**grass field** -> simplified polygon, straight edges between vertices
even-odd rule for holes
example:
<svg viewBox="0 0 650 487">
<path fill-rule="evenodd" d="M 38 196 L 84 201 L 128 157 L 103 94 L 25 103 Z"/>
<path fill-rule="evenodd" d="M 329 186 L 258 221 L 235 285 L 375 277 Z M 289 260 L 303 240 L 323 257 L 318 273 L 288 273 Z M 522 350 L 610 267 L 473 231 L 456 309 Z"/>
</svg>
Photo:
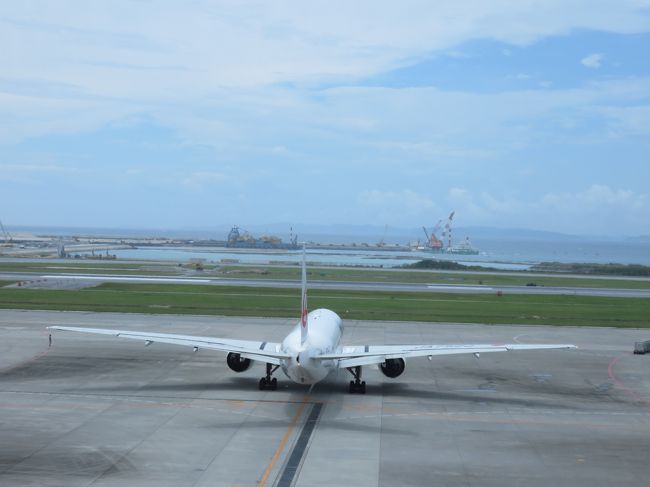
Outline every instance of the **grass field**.
<svg viewBox="0 0 650 487">
<path fill-rule="evenodd" d="M 395 270 L 348 268 L 312 268 L 308 270 L 309 281 L 386 282 L 405 283 L 455 284 L 497 286 L 523 286 L 529 283 L 534 283 L 539 286 L 634 289 L 650 289 L 650 279 L 618 279 L 614 277 L 603 278 L 567 276 L 547 276 L 531 275 L 524 272 L 487 274 L 464 272 L 417 271 L 402 269 Z M 197 272 L 188 265 L 180 266 L 176 263 L 167 263 L 84 262 L 73 262 L 67 263 L 45 262 L 0 262 L 0 272 L 28 272 L 44 274 L 55 273 L 114 275 L 139 275 L 203 277 L 226 277 L 248 279 L 277 279 L 297 281 L 301 278 L 299 266 L 248 266 L 226 265 L 222 266 L 206 265 L 205 271 Z"/>
<path fill-rule="evenodd" d="M 519 295 L 471 294 L 440 294 L 319 290 L 310 290 L 310 308 L 327 307 L 337 312 L 345 319 L 506 324 L 527 324 L 631 327 L 650 328 L 650 300 L 638 298 L 616 298 L 573 296 Z M 108 283 L 97 287 L 79 290 L 53 290 L 8 288 L 0 289 L 0 308 L 58 310 L 108 311 L 161 314 L 191 314 L 241 316 L 297 317 L 299 313 L 299 291 L 285 289 L 189 285 Z"/>
<path fill-rule="evenodd" d="M 458 272 L 435 272 L 400 270 L 384 270 L 325 268 L 312 269 L 308 270 L 308 277 L 310 281 L 347 281 L 370 282 L 404 282 L 413 283 L 483 285 L 492 286 L 524 286 L 529 283 L 534 283 L 539 286 L 566 287 L 644 289 L 650 289 L 650 280 L 634 280 L 610 278 L 587 278 L 568 276 L 534 276 L 524 273 L 485 274 Z M 300 277 L 300 269 L 287 267 L 268 267 L 228 266 L 220 269 L 216 274 L 224 277 L 281 279 L 298 281 Z"/>
</svg>

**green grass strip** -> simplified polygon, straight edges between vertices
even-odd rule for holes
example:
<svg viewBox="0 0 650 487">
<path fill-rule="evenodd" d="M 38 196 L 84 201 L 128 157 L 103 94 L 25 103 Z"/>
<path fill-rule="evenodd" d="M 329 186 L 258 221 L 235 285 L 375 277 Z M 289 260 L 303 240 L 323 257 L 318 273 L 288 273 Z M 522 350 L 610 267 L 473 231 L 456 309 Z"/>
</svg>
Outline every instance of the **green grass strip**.
<svg viewBox="0 0 650 487">
<path fill-rule="evenodd" d="M 609 278 L 602 278 L 566 276 L 549 276 L 529 275 L 524 272 L 516 273 L 499 273 L 489 274 L 395 270 L 343 269 L 336 268 L 328 269 L 308 269 L 308 281 L 386 282 L 391 283 L 461 284 L 466 285 L 509 286 L 523 286 L 533 282 L 538 286 L 633 289 L 650 289 L 650 279 L 640 280 Z M 258 279 L 278 279 L 298 281 L 300 277 L 300 268 L 274 267 L 227 266 L 222 268 L 214 274 L 224 277 Z"/>
<path fill-rule="evenodd" d="M 563 276 L 551 275 L 547 276 L 533 275 L 523 271 L 486 274 L 467 272 L 416 271 L 405 269 L 392 270 L 382 269 L 338 268 L 309 268 L 308 277 L 310 281 L 378 282 L 399 283 L 452 284 L 498 286 L 523 286 L 533 282 L 538 286 L 632 289 L 650 289 L 650 279 L 628 279 L 612 276 L 604 278 L 571 275 Z M 226 277 L 248 279 L 275 279 L 300 281 L 300 270 L 298 266 L 254 266 L 230 265 L 222 266 L 206 265 L 204 272 L 196 272 L 191 264 L 180 266 L 176 263 L 129 263 L 112 261 L 70 262 L 0 262 L 0 271 L 9 272 L 29 272 L 43 274 L 55 274 L 140 275 L 197 277 Z"/>
<path fill-rule="evenodd" d="M 325 307 L 333 310 L 345 319 L 504 324 L 530 324 L 650 328 L 650 300 L 642 298 L 626 298 L 571 296 L 473 294 L 469 295 L 458 294 L 319 290 L 310 290 L 310 309 Z M 13 309 L 68 310 L 164 314 L 186 314 L 275 317 L 297 317 L 299 313 L 299 291 L 290 289 L 210 286 L 202 285 L 141 284 L 108 283 L 97 287 L 78 290 L 55 290 L 8 288 L 0 288 L 0 308 Z"/>
</svg>

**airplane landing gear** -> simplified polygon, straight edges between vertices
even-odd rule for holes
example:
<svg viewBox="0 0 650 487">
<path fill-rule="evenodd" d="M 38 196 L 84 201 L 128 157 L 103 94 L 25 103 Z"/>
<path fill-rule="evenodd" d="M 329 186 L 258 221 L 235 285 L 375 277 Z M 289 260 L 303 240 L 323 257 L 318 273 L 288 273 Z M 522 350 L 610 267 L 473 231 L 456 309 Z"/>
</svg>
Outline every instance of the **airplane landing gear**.
<svg viewBox="0 0 650 487">
<path fill-rule="evenodd" d="M 280 367 L 278 365 L 274 366 L 268 362 L 266 365 L 266 376 L 261 378 L 259 382 L 259 390 L 277 390 L 277 378 L 272 378 L 272 374 Z"/>
<path fill-rule="evenodd" d="M 355 393 L 366 394 L 366 382 L 361 380 L 362 370 L 361 366 L 353 367 L 346 369 L 351 373 L 355 379 L 349 383 L 349 393 Z"/>
</svg>

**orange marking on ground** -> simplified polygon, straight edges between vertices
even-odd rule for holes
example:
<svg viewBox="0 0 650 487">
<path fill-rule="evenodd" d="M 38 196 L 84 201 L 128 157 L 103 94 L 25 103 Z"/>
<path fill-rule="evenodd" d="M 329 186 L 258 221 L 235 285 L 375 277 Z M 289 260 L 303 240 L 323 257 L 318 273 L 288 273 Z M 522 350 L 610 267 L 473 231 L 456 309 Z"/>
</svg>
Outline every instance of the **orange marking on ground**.
<svg viewBox="0 0 650 487">
<path fill-rule="evenodd" d="M 225 403 L 230 406 L 238 408 L 241 408 L 245 406 L 245 405 L 244 401 L 238 400 L 225 400 Z"/>
<path fill-rule="evenodd" d="M 343 407 L 344 410 L 348 410 L 358 412 L 360 413 L 365 412 L 376 412 L 381 410 L 381 407 L 376 405 L 367 405 L 363 404 L 359 405 L 360 404 L 356 405 L 347 405 Z M 400 412 L 398 411 L 391 411 L 394 412 Z"/>
<path fill-rule="evenodd" d="M 258 484 L 258 487 L 263 487 L 266 483 L 274 466 L 279 458 L 287 443 L 303 411 L 308 399 L 307 395 L 300 404 L 287 429 L 280 443 L 276 449 L 271 461 L 265 470 Z"/>
</svg>

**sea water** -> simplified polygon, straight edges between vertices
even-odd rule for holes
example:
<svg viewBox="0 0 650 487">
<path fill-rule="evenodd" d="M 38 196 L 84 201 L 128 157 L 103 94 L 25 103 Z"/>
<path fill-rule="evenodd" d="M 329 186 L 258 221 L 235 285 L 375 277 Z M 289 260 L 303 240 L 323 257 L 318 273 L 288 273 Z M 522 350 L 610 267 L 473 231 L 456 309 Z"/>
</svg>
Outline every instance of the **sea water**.
<svg viewBox="0 0 650 487">
<path fill-rule="evenodd" d="M 625 242 L 518 240 L 496 239 L 475 240 L 474 244 L 479 250 L 479 255 L 452 255 L 436 254 L 425 251 L 358 250 L 309 249 L 308 260 L 312 264 L 381 267 L 394 267 L 429 258 L 454 261 L 464 264 L 511 270 L 528 269 L 531 265 L 542 262 L 585 263 L 613 263 L 650 265 L 650 242 Z M 233 261 L 249 264 L 261 264 L 278 263 L 297 264 L 301 258 L 301 251 L 237 249 L 236 250 L 206 247 L 144 247 L 142 248 L 110 251 L 119 258 L 132 259 L 174 261 L 188 261 L 192 259 L 203 259 L 207 262 Z"/>
</svg>

